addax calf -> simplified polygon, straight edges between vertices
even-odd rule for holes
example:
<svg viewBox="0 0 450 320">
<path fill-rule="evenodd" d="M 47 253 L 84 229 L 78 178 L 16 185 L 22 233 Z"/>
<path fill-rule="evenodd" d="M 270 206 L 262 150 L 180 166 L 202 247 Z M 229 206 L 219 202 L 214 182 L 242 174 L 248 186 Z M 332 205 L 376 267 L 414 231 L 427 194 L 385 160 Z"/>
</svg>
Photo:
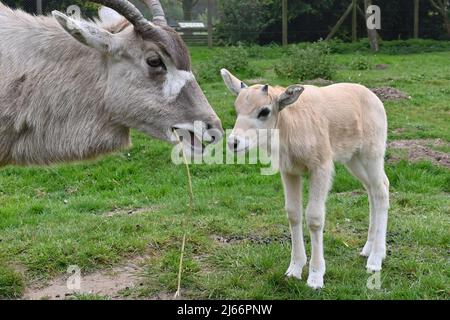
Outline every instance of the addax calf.
<svg viewBox="0 0 450 320">
<path fill-rule="evenodd" d="M 311 257 L 309 268 L 308 286 L 316 289 L 323 287 L 323 279 L 325 272 L 325 263 L 323 251 L 323 236 L 326 200 L 331 186 L 334 169 L 334 161 L 343 163 L 354 176 L 360 180 L 368 192 L 370 205 L 370 223 L 367 242 L 360 255 L 368 257 L 367 268 L 372 271 L 381 271 L 382 262 L 386 255 L 386 236 L 389 202 L 389 183 L 384 170 L 384 160 L 387 136 L 387 121 L 384 106 L 377 96 L 363 86 L 354 84 L 338 84 L 322 88 L 311 86 L 294 85 L 286 88 L 257 85 L 248 87 L 226 70 L 222 70 L 222 76 L 228 88 L 238 97 L 235 104 L 238 117 L 233 132 L 228 141 L 229 147 L 236 152 L 242 152 L 255 147 L 258 143 L 251 131 L 263 129 L 278 129 L 280 137 L 280 169 L 285 192 L 285 206 L 290 224 L 292 239 L 292 250 L 291 263 L 285 275 L 300 279 L 303 268 L 307 262 L 302 233 L 302 175 L 306 172 L 310 173 L 309 201 L 306 211 L 306 219 L 311 238 Z"/>
</svg>

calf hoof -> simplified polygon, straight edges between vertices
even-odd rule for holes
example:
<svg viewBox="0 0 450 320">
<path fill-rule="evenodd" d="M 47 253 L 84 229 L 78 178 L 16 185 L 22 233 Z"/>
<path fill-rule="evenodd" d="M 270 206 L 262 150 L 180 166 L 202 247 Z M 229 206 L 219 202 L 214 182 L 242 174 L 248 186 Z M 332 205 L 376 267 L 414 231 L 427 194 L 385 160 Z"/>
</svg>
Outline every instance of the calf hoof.
<svg viewBox="0 0 450 320">
<path fill-rule="evenodd" d="M 368 271 L 373 272 L 377 272 L 382 270 L 382 264 L 384 257 L 384 255 L 380 253 L 371 253 L 368 259 L 366 267 Z"/>
<path fill-rule="evenodd" d="M 372 244 L 374 243 L 367 241 L 360 254 L 361 256 L 365 257 L 369 257 L 371 253 L 372 249 Z"/>
<path fill-rule="evenodd" d="M 285 274 L 287 277 L 301 280 L 302 278 L 302 272 L 303 266 L 301 265 L 295 264 L 291 264 Z"/>
<path fill-rule="evenodd" d="M 315 290 L 316 290 L 320 289 L 324 287 L 324 282 L 323 278 L 324 276 L 322 272 L 311 272 L 311 270 L 307 281 L 307 285 L 311 288 Z"/>
</svg>

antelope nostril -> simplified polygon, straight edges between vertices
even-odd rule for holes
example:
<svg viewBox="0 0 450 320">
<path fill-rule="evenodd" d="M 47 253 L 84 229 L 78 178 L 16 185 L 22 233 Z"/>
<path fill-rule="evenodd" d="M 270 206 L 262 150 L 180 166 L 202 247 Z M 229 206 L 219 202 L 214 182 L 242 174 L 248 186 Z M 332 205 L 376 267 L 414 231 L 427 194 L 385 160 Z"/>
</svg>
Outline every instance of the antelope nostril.
<svg viewBox="0 0 450 320">
<path fill-rule="evenodd" d="M 224 131 L 222 127 L 222 125 L 220 119 L 214 116 L 215 117 L 211 117 L 208 121 L 205 121 L 205 126 L 206 130 L 212 130 L 217 131 L 220 137 L 224 135 Z"/>
</svg>

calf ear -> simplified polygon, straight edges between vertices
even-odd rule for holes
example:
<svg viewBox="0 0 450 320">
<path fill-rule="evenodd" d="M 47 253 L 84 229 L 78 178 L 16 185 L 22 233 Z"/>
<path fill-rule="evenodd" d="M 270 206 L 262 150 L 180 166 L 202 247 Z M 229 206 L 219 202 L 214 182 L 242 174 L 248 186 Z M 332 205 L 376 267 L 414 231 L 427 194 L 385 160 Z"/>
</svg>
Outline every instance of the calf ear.
<svg viewBox="0 0 450 320">
<path fill-rule="evenodd" d="M 289 87 L 288 87 L 286 91 L 278 98 L 278 103 L 279 111 L 283 110 L 286 107 L 296 102 L 305 89 L 303 86 L 299 85 L 293 85 Z"/>
<path fill-rule="evenodd" d="M 64 29 L 66 31 L 77 40 L 85 45 L 101 51 L 103 53 L 114 53 L 118 50 L 119 42 L 115 36 L 107 31 L 95 25 L 95 24 L 73 19 L 58 11 L 53 11 L 52 15 Z"/>
<path fill-rule="evenodd" d="M 228 88 L 233 94 L 237 96 L 241 91 L 243 89 L 247 88 L 248 86 L 243 82 L 230 73 L 228 70 L 224 69 L 221 70 L 221 75 L 224 81 L 224 82 Z"/>
</svg>

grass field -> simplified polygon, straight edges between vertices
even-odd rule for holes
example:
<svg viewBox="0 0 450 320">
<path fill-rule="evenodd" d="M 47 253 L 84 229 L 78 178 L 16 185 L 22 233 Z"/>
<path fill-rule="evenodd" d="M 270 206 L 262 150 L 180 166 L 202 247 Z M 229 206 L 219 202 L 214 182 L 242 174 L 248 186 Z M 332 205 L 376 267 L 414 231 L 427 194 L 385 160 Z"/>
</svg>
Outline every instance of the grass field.
<svg viewBox="0 0 450 320">
<path fill-rule="evenodd" d="M 324 290 L 313 291 L 302 281 L 286 279 L 284 275 L 290 260 L 290 246 L 288 222 L 283 209 L 283 192 L 279 176 L 260 176 L 258 166 L 208 165 L 192 166 L 195 210 L 190 222 L 183 281 L 183 297 L 190 299 L 206 298 L 215 299 L 450 299 L 450 170 L 429 161 L 409 162 L 406 154 L 399 153 L 400 161 L 389 161 L 386 168 L 391 184 L 391 205 L 388 238 L 388 256 L 381 274 L 381 290 L 370 290 L 365 286 L 369 276 L 364 269 L 365 260 L 358 255 L 365 242 L 368 225 L 368 202 L 362 186 L 341 167 L 337 166 L 335 183 L 327 205 L 327 218 L 325 234 L 325 254 L 327 265 Z M 69 265 L 78 265 L 84 274 L 109 269 L 125 261 L 141 256 L 145 262 L 140 272 L 140 284 L 120 292 L 117 296 L 131 298 L 150 298 L 172 295 L 176 290 L 179 253 L 183 230 L 183 216 L 189 203 L 184 167 L 173 165 L 170 158 L 171 146 L 148 138 L 138 133 L 133 133 L 134 145 L 132 149 L 89 163 L 42 168 L 5 168 L 0 170 L 0 298 L 20 298 L 27 287 L 44 285 L 54 278 L 65 274 Z M 389 140 L 422 139 L 441 139 L 445 145 L 437 147 L 441 152 L 450 152 L 450 52 L 395 55 L 379 54 L 369 58 L 373 64 L 387 64 L 389 69 L 381 70 L 354 71 L 347 68 L 355 54 L 342 54 L 333 56 L 339 66 L 335 82 L 357 82 L 372 87 L 391 86 L 407 92 L 412 100 L 388 101 L 386 106 L 389 122 Z M 223 122 L 225 128 L 232 128 L 235 118 L 232 97 L 219 80 L 202 84 L 204 91 Z M 251 64 L 264 71 L 262 77 L 271 84 L 289 85 L 289 80 L 276 78 L 273 67 L 278 58 L 277 49 L 264 48 L 268 58 L 251 58 Z M 192 48 L 194 65 L 214 57 L 215 51 L 202 48 Z M 78 295 L 75 299 L 109 298 L 105 296 Z M 307 235 L 307 251 L 309 255 L 309 239 Z M 306 267 L 302 278 L 308 277 Z M 388 159 L 395 151 L 389 150 Z"/>
</svg>

